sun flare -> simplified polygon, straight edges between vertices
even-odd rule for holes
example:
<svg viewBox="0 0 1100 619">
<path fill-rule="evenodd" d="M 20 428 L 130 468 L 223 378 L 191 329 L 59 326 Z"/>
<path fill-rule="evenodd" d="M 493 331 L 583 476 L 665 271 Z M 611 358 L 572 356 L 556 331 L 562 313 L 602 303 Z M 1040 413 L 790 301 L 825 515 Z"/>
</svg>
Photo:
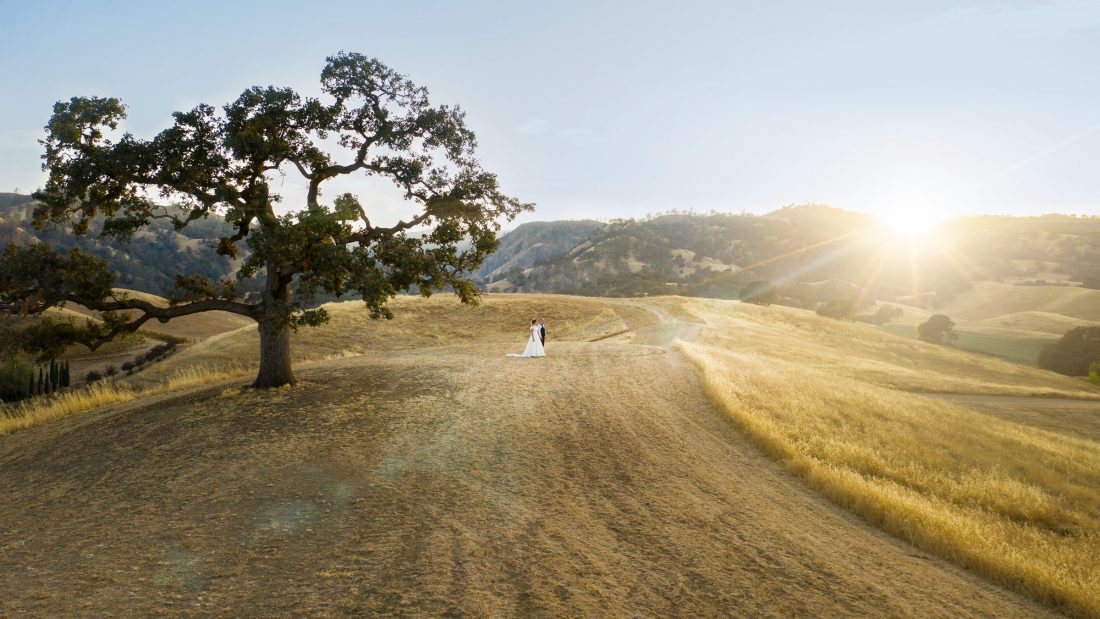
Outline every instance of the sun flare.
<svg viewBox="0 0 1100 619">
<path fill-rule="evenodd" d="M 898 209 L 890 212 L 878 215 L 878 218 L 886 229 L 896 237 L 900 237 L 908 239 L 918 239 L 926 235 L 935 225 L 937 221 L 931 214 L 913 209 Z"/>
</svg>

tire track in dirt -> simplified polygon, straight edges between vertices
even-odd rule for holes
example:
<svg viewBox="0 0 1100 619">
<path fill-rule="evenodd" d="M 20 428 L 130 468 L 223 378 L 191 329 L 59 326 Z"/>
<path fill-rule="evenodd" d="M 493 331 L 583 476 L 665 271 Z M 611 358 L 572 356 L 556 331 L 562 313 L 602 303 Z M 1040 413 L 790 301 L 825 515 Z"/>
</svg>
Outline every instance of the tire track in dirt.
<svg viewBox="0 0 1100 619">
<path fill-rule="evenodd" d="M 473 616 L 1046 616 L 1049 611 L 877 531 L 811 492 L 749 442 L 704 397 L 697 372 L 680 354 L 659 346 L 608 342 L 551 342 L 545 359 L 506 359 L 501 345 L 473 345 L 340 360 L 303 369 L 299 388 L 258 393 L 220 388 L 160 399 L 151 407 L 122 407 L 21 432 L 0 441 L 0 502 L 6 509 L 0 530 L 0 611 L 36 615 L 78 614 L 171 614 Z M 652 341 L 668 341 L 668 331 L 654 331 Z"/>
</svg>

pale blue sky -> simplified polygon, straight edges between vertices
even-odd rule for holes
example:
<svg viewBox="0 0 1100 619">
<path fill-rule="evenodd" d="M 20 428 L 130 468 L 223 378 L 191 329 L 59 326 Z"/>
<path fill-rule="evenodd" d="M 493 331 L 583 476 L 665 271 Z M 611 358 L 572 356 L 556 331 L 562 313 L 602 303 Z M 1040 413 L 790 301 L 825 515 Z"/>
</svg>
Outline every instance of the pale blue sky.
<svg viewBox="0 0 1100 619">
<path fill-rule="evenodd" d="M 983 0 L 700 2 L 232 2 L 35 2 L 0 0 L 0 85 L 0 191 L 30 191 L 42 183 L 37 139 L 55 101 L 77 95 L 119 96 L 130 108 L 126 129 L 145 138 L 169 124 L 170 113 L 203 102 L 221 106 L 252 84 L 290 85 L 314 95 L 325 56 L 344 49 L 375 56 L 430 90 L 434 101 L 461 104 L 479 138 L 481 158 L 512 194 L 539 205 L 525 220 L 633 216 L 671 208 L 763 212 L 794 203 L 813 202 L 876 213 L 889 209 L 915 209 L 942 214 L 1067 212 L 1100 214 L 1100 1 Z M 378 209 L 393 211 L 389 197 L 370 187 L 349 183 L 378 200 Z M 292 206 L 297 182 L 288 176 L 282 187 Z"/>
</svg>

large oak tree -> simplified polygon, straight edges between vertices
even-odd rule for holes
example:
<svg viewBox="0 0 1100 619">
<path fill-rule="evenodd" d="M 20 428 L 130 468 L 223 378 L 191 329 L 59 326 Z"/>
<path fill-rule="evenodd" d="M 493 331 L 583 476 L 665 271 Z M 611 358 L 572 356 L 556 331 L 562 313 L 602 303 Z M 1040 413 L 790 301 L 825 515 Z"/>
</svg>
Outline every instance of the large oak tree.
<svg viewBox="0 0 1100 619">
<path fill-rule="evenodd" d="M 174 115 L 174 124 L 148 141 L 117 132 L 126 107 L 116 98 L 80 97 L 56 104 L 46 128 L 44 167 L 49 175 L 45 188 L 36 193 L 35 226 L 60 225 L 84 235 L 94 217 L 103 217 L 102 234 L 124 239 L 159 217 L 180 228 L 217 212 L 233 225 L 234 234 L 217 240 L 217 252 L 236 257 L 243 242 L 249 248 L 237 278 L 258 277 L 264 282 L 262 294 L 248 301 L 239 298 L 234 281 L 215 282 L 199 276 L 181 275 L 167 308 L 113 290 L 114 276 L 105 262 L 78 251 L 62 256 L 45 246 L 7 247 L 0 261 L 0 304 L 12 311 L 36 314 L 71 301 L 101 312 L 103 321 L 81 325 L 45 319 L 23 341 L 28 348 L 47 356 L 74 342 L 94 348 L 121 333 L 134 331 L 153 318 L 160 321 L 218 309 L 256 319 L 260 336 L 260 363 L 256 387 L 280 386 L 294 381 L 290 360 L 290 331 L 301 325 L 321 325 L 328 316 L 311 302 L 317 292 L 361 295 L 372 318 L 391 315 L 386 302 L 410 287 L 425 295 L 451 288 L 464 303 L 477 300 L 469 275 L 496 246 L 500 222 L 532 207 L 502 193 L 495 175 L 484 170 L 475 157 L 476 140 L 459 108 L 431 105 L 426 91 L 378 61 L 353 52 L 329 57 L 321 75 L 321 98 L 305 97 L 288 88 L 252 87 L 220 110 L 206 104 Z M 372 207 L 348 192 L 325 201 L 322 191 L 327 182 L 347 175 L 363 175 L 390 180 L 410 208 L 407 218 L 387 226 L 372 221 Z M 272 184 L 282 174 L 300 174 L 308 188 L 302 205 L 286 209 Z"/>
</svg>

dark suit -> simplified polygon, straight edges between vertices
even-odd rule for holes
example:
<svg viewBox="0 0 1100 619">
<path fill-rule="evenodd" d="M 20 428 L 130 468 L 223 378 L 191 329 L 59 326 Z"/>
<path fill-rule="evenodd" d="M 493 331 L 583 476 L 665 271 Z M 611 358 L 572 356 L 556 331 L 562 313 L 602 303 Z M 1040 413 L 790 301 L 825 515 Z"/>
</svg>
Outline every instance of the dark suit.
<svg viewBox="0 0 1100 619">
<path fill-rule="evenodd" d="M 540 338 L 542 344 L 545 345 L 546 337 L 546 333 L 545 324 L 539 323 L 538 327 L 538 331 Z"/>
</svg>

